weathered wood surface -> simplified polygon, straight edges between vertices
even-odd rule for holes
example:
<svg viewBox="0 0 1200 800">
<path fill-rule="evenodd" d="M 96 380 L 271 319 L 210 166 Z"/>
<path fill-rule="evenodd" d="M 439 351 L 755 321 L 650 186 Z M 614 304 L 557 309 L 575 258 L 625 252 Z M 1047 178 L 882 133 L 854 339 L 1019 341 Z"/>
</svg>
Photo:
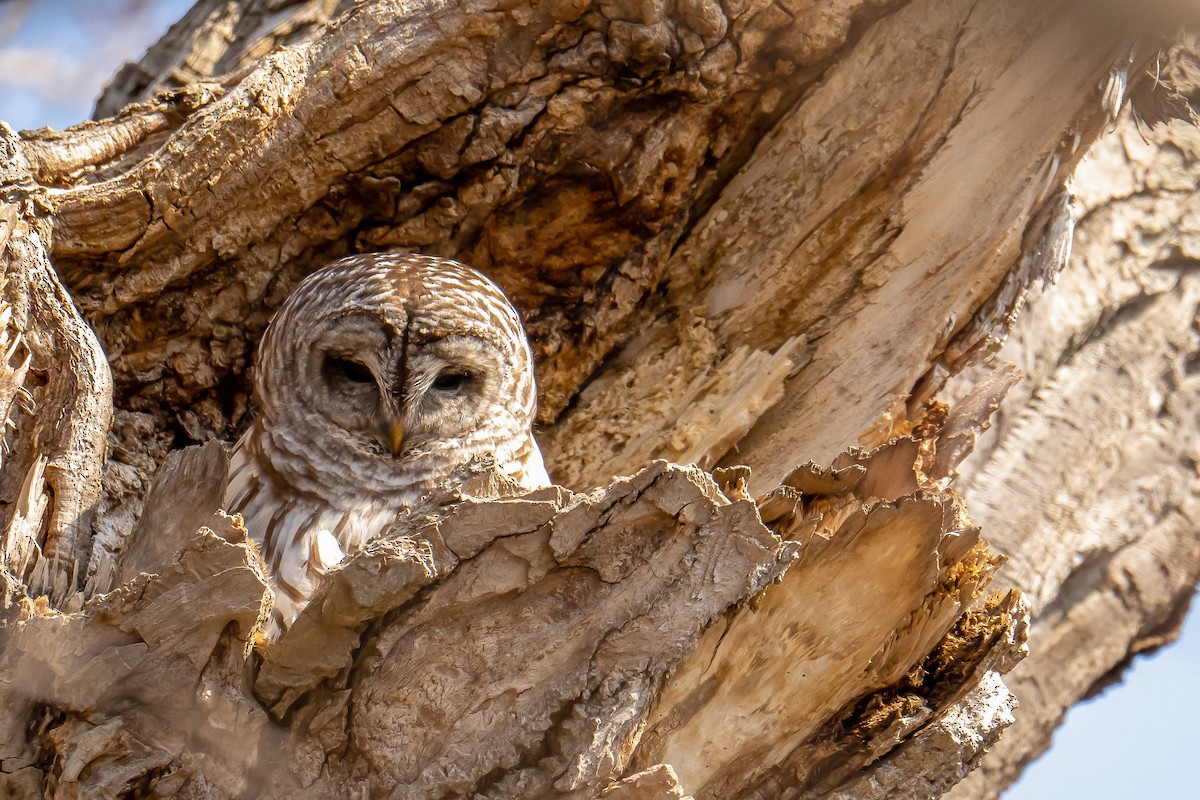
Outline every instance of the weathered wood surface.
<svg viewBox="0 0 1200 800">
<path fill-rule="evenodd" d="M 1026 609 L 1017 593 L 980 596 L 998 566 L 950 484 L 1013 376 L 1003 368 L 974 374 L 952 407 L 929 402 L 945 382 L 1001 340 L 1031 285 L 1061 268 L 1070 225 L 1061 183 L 1131 90 L 1149 92 L 1150 37 L 1118 8 L 1083 3 L 835 0 L 803 2 L 359 3 L 204 0 L 100 100 L 107 117 L 65 132 L 1 130 L 0 217 L 8 362 L 0 386 L 11 424 L 1 478 L 5 533 L 3 668 L 0 782 L 19 797 L 111 797 L 123 791 L 166 797 L 312 796 L 681 797 L 935 796 L 962 779 L 1012 720 L 1013 698 L 1000 676 L 1023 655 Z M 152 471 L 176 445 L 233 435 L 245 424 L 248 356 L 272 310 L 303 275 L 339 254 L 388 247 L 457 256 L 492 274 L 525 312 L 538 356 L 543 444 L 552 473 L 565 487 L 517 499 L 475 480 L 398 519 L 395 533 L 350 559 L 285 638 L 266 646 L 255 627 L 269 601 L 259 561 L 236 522 L 214 512 L 222 464 L 218 445 L 174 456 L 161 485 L 185 484 L 172 520 L 173 491 L 144 500 Z M 22 311 L 29 296 L 49 309 L 41 316 Z M 661 457 L 722 469 L 669 466 Z"/>
<path fill-rule="evenodd" d="M 926 374 L 952 372 L 1001 330 L 1029 282 L 1058 268 L 1052 251 L 1034 259 L 1035 243 L 1056 230 L 1056 188 L 1106 117 L 1094 87 L 1117 54 L 1104 48 L 1092 11 L 1072 4 L 914 3 L 877 22 L 822 75 L 822 79 L 770 132 L 666 264 L 667 305 L 645 309 L 648 331 L 627 345 L 614 366 L 590 383 L 549 436 L 550 463 L 567 482 L 599 480 L 649 453 L 702 452 L 709 461 L 750 464 L 770 484 L 794 466 L 796 452 L 826 464 L 850 441 L 873 445 L 885 440 L 925 398 L 910 399 Z M 705 411 L 750 385 L 764 397 L 727 405 L 753 413 L 749 420 L 722 409 L 721 421 L 736 426 L 734 436 L 704 425 Z M 768 370 L 765 360 L 786 356 L 784 369 Z M 1033 263 L 1014 269 L 1024 253 Z"/>
<path fill-rule="evenodd" d="M 141 783 L 166 796 L 229 798 L 383 796 L 592 797 L 642 761 L 647 777 L 612 790 L 670 793 L 663 757 L 698 798 L 835 787 L 912 736 L 910 753 L 960 715 L 986 703 L 997 712 L 974 721 L 963 761 L 975 760 L 1011 720 L 1009 694 L 995 677 L 1023 654 L 1024 610 L 1014 596 L 995 597 L 968 613 L 997 566 L 950 496 L 933 488 L 938 429 L 929 427 L 924 441 L 905 437 L 875 453 L 846 458 L 833 475 L 809 466 L 758 503 L 748 497 L 744 470 L 722 487 L 703 471 L 658 463 L 601 491 L 575 496 L 560 489 L 489 501 L 459 489 L 399 518 L 394 537 L 374 542 L 336 571 L 294 627 L 257 659 L 247 647 L 270 605 L 258 559 L 234 520 L 217 516 L 159 576 L 143 575 L 67 616 L 24 600 L 8 624 L 0 665 L 9 677 L 0 700 L 12 713 L 0 735 L 1 786 L 12 794 L 109 797 Z M 960 761 L 927 758 L 926 771 L 958 772 Z"/>
<path fill-rule="evenodd" d="M 1068 707 L 1117 680 L 1133 656 L 1174 640 L 1200 577 L 1200 428 L 1200 340 L 1195 323 L 1200 313 L 1200 195 L 1200 136 L 1192 126 L 1176 125 L 1148 131 L 1127 118 L 1092 150 L 1076 177 L 1080 219 L 1071 260 L 1057 284 L 1034 299 L 1000 356 L 1018 364 L 1028 377 L 1003 403 L 994 433 L 964 465 L 962 482 L 973 516 L 1009 558 L 999 582 L 1022 589 L 1033 607 L 1032 657 L 1012 674 L 1013 688 L 1022 704 L 1016 728 L 954 798 L 994 798 L 1046 746 Z"/>
<path fill-rule="evenodd" d="M 37 594 L 47 594 L 57 603 L 73 602 L 85 576 L 92 545 L 92 519 L 101 491 L 101 461 L 113 413 L 111 373 L 95 335 L 80 316 L 49 261 L 45 244 L 45 229 L 22 218 L 17 206 L 0 199 L 0 342 L 5 354 L 0 370 L 0 447 L 0 529 L 4 529 L 4 567 Z M 0 122 L 0 153 L 8 154 L 0 166 L 0 183 L 6 182 L 21 170 L 10 133 Z"/>
</svg>

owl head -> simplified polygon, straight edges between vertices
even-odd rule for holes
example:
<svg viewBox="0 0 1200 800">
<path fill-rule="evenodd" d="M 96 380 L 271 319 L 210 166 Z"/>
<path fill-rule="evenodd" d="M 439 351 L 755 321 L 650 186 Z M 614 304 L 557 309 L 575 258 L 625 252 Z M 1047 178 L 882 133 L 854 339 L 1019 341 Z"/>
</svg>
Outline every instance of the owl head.
<svg viewBox="0 0 1200 800">
<path fill-rule="evenodd" d="M 519 456 L 520 440 L 529 438 L 536 405 L 532 358 L 519 316 L 501 290 L 479 272 L 451 260 L 421 256 L 374 254 L 348 257 L 328 265 L 306 278 L 278 310 L 262 339 L 255 375 L 255 400 L 265 428 L 286 448 L 305 448 L 353 471 L 356 466 L 374 465 L 364 473 L 393 472 L 405 464 L 425 473 L 447 473 L 474 455 L 492 451 L 500 463 Z"/>
</svg>

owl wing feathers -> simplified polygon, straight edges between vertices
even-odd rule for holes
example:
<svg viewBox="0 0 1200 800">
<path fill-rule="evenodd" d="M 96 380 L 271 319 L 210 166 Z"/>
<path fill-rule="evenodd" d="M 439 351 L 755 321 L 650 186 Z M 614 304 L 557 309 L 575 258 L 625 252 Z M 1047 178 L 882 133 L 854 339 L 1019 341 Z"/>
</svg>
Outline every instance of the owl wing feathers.
<svg viewBox="0 0 1200 800">
<path fill-rule="evenodd" d="M 321 528 L 311 537 L 310 548 L 310 571 L 314 571 L 322 575 L 326 574 L 331 568 L 341 562 L 346 555 L 340 544 L 331 532 L 325 528 Z"/>
<path fill-rule="evenodd" d="M 531 433 L 511 465 L 508 473 L 517 484 L 524 488 L 531 490 L 550 486 L 552 482 L 546 469 L 543 457 L 538 446 Z"/>
<path fill-rule="evenodd" d="M 248 443 L 239 442 L 235 455 L 229 495 L 229 513 L 241 513 L 247 530 L 259 545 L 276 591 L 272 628 L 267 632 L 272 638 L 292 623 L 322 582 L 326 573 L 364 543 L 381 534 L 397 513 L 399 506 L 375 502 L 345 512 L 319 499 L 289 493 L 277 474 L 260 471 L 254 460 L 242 455 L 255 449 Z"/>
</svg>

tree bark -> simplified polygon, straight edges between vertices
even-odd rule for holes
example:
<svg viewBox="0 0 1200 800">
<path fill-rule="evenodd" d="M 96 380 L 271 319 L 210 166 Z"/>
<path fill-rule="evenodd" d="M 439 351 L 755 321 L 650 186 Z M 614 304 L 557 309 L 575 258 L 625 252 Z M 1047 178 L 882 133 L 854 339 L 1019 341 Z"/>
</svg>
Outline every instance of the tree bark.
<svg viewBox="0 0 1200 800">
<path fill-rule="evenodd" d="M 1150 117 L 1185 108 L 1153 74 L 1159 17 L 1106 4 L 927 1 L 462 3 L 200 1 L 138 64 L 125 66 L 97 103 L 97 119 L 64 132 L 0 130 L 0 257 L 5 275 L 0 399 L 8 419 L 0 484 L 6 614 L 0 633 L 0 786 L 15 797 L 937 797 L 961 781 L 1013 721 L 1015 700 L 1002 678 L 1024 655 L 1032 602 L 1035 638 L 1062 629 L 1103 637 L 1104 648 L 1046 648 L 1023 667 L 1036 738 L 1003 746 L 963 792 L 994 793 L 1037 751 L 1060 712 L 1127 654 L 1161 641 L 1199 573 L 1189 499 L 1196 480 L 1188 415 L 1195 298 L 1183 245 L 1132 234 L 1122 284 L 1098 260 L 1113 241 L 1098 219 L 1126 197 L 1150 198 L 1138 231 L 1160 225 L 1163 182 L 1136 168 L 1138 191 L 1089 190 L 1079 246 L 1063 294 L 1079 302 L 1077 329 L 1056 328 L 1051 290 L 1016 324 L 1029 289 L 1062 269 L 1073 233 L 1066 178 L 1132 93 Z M 480 460 L 345 563 L 279 642 L 260 638 L 272 594 L 241 522 L 220 512 L 227 441 L 249 422 L 247 367 L 270 313 L 306 273 L 346 252 L 387 248 L 438 253 L 474 264 L 499 282 L 523 311 L 538 359 L 541 439 L 556 487 L 519 497 Z M 1006 403 L 998 432 L 961 467 L 1019 373 L 990 355 L 1016 323 L 1015 356 L 1033 379 Z M 1133 418 L 1158 449 L 1120 458 L 1116 431 Z M 1128 389 L 1102 414 L 1084 391 L 1098 379 Z M 1100 629 L 1105 599 L 1132 593 L 1122 625 Z M 1102 281 L 1104 306 L 1148 326 L 1118 325 L 1083 303 Z M 1051 692 L 1035 679 L 1104 650 Z M 1064 452 L 1112 452 L 1080 471 L 1060 468 Z M 1190 135 L 1156 134 L 1192 169 Z M 1123 165 L 1106 142 L 1111 171 L 1141 163 L 1126 129 Z M 1169 580 L 1149 589 L 1155 559 L 1172 559 Z M 1072 535 L 1061 536 L 1062 494 L 1072 497 Z M 1162 385 L 1148 402 L 1135 364 Z M 1187 86 L 1187 60 L 1177 52 L 1175 82 Z M 1163 478 L 1129 480 L 1145 461 Z M 1063 357 L 1087 364 L 1065 380 Z M 1092 548 L 1092 524 L 1114 538 Z"/>
<path fill-rule="evenodd" d="M 998 582 L 1021 590 L 1034 608 L 1030 656 L 1007 679 L 1022 703 L 1016 724 L 981 770 L 953 793 L 953 797 L 993 797 L 1017 776 L 1022 766 L 1049 746 L 1051 734 L 1069 707 L 1116 682 L 1133 657 L 1175 640 L 1200 577 L 1197 404 L 1200 400 L 1198 319 L 1200 285 L 1197 281 L 1197 181 L 1200 176 L 1200 136 L 1194 126 L 1174 124 L 1150 131 L 1128 116 L 1094 147 L 1075 176 L 1080 219 L 1071 260 L 1056 286 L 1037 293 L 999 357 L 1017 363 L 1027 377 L 1006 399 L 993 429 L 963 466 L 958 484 L 975 519 L 1009 558 Z M 1167 62 L 1172 80 L 1195 98 L 1200 89 L 1196 42 L 1191 40 Z"/>
</svg>

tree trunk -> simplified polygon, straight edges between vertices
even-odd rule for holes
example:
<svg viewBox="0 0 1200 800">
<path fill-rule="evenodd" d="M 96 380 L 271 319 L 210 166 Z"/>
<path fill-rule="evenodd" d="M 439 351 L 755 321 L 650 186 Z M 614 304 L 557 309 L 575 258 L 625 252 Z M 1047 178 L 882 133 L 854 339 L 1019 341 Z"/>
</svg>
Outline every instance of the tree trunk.
<svg viewBox="0 0 1200 800">
<path fill-rule="evenodd" d="M 936 797 L 961 782 L 1013 720 L 1015 700 L 1003 677 L 1024 655 L 1026 635 L 1046 644 L 1012 674 L 1029 736 L 1007 739 L 957 793 L 994 796 L 1041 747 L 1063 711 L 1132 654 L 1169 637 L 1200 571 L 1194 528 L 1196 343 L 1189 184 L 1149 159 L 1157 145 L 1195 185 L 1197 134 L 1175 125 L 1143 145 L 1131 121 L 1105 140 L 1078 177 L 1084 218 L 1067 276 L 1016 320 L 1030 289 L 1063 269 L 1073 232 L 1066 178 L 1131 96 L 1152 120 L 1187 108 L 1160 75 L 1189 88 L 1192 63 L 1182 49 L 1150 75 L 1167 15 L 1064 0 L 492 3 L 200 1 L 138 64 L 123 68 L 97 104 L 97 119 L 64 132 L 0 130 L 0 257 L 4 269 L 0 401 L 8 413 L 0 487 L 6 612 L 0 640 L 0 787 L 14 797 L 763 797 Z M 272 598 L 241 521 L 219 512 L 227 463 L 222 446 L 249 423 L 247 367 L 270 313 L 306 273 L 349 251 L 411 249 L 458 258 L 490 274 L 522 310 L 538 358 L 540 437 L 556 487 L 517 496 L 480 461 L 337 569 L 297 623 L 272 644 L 259 635 Z M 1028 373 L 976 453 L 970 453 L 1019 374 L 1006 357 Z M 1015 324 L 1009 355 L 991 357 Z"/>
<path fill-rule="evenodd" d="M 1175 640 L 1200 576 L 1200 473 L 1200 432 L 1196 425 L 1200 401 L 1200 333 L 1200 281 L 1195 270 L 1200 252 L 1200 196 L 1200 131 L 1178 123 L 1151 131 L 1127 117 L 1094 147 L 1076 175 L 1079 223 L 1070 262 L 1055 287 L 1041 291 L 1018 322 L 999 357 L 1019 364 L 1026 378 L 1006 399 L 993 429 L 960 469 L 959 486 L 973 515 L 997 549 L 1009 555 L 998 582 L 1021 590 L 1034 608 L 1030 657 L 1007 678 L 1022 704 L 1016 723 L 978 773 L 955 791 L 954 798 L 993 797 L 1019 774 L 1021 767 L 1049 746 L 1051 734 L 1069 707 L 1117 681 L 1134 656 Z M 1200 100 L 1200 50 L 1193 39 L 1167 61 L 1174 82 Z M 957 377 L 969 392 L 972 370 Z"/>
</svg>

